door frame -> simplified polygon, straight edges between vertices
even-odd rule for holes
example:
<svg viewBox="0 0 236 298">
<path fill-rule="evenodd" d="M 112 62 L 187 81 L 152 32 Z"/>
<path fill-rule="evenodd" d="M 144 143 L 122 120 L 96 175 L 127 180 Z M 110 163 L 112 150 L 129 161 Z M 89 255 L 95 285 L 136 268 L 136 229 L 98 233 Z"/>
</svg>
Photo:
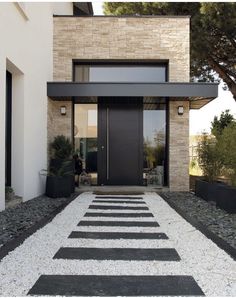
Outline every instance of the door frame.
<svg viewBox="0 0 236 298">
<path fill-rule="evenodd" d="M 10 187 L 11 185 L 11 178 L 12 172 L 11 168 L 12 162 L 12 74 L 8 71 L 6 71 L 6 95 L 5 102 L 6 100 L 5 121 L 5 151 L 6 149 L 5 156 L 5 185 Z"/>
<path fill-rule="evenodd" d="M 107 175 L 108 171 L 108 163 L 107 161 L 109 157 L 107 154 L 107 150 L 109 134 L 107 132 L 107 110 L 112 106 L 112 101 L 117 100 L 121 102 L 116 104 L 124 106 L 129 103 L 124 102 L 127 97 L 109 97 L 106 101 L 106 98 L 100 97 L 98 99 L 98 161 L 97 159 L 98 165 L 98 185 L 116 185 L 109 182 Z M 139 181 L 137 185 L 143 185 L 143 98 L 141 97 L 136 97 L 131 99 L 140 101 L 139 119 L 139 126 L 138 130 L 139 138 L 138 142 L 139 146 L 138 151 L 139 149 L 138 169 Z"/>
</svg>

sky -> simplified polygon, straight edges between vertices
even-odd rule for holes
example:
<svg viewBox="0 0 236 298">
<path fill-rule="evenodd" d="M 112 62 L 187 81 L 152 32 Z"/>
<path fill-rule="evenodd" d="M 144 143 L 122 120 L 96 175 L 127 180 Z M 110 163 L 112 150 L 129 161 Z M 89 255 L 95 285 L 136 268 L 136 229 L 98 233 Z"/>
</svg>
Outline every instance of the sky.
<svg viewBox="0 0 236 298">
<path fill-rule="evenodd" d="M 190 110 L 190 135 L 200 134 L 203 132 L 210 132 L 211 123 L 215 116 L 220 116 L 221 113 L 227 109 L 232 113 L 236 119 L 236 102 L 233 98 L 231 92 L 222 90 L 223 84 L 219 85 L 218 97 L 200 109 L 198 110 Z M 93 5 L 94 15 L 103 15 L 102 2 L 100 1 L 93 1 L 92 3 Z"/>
</svg>

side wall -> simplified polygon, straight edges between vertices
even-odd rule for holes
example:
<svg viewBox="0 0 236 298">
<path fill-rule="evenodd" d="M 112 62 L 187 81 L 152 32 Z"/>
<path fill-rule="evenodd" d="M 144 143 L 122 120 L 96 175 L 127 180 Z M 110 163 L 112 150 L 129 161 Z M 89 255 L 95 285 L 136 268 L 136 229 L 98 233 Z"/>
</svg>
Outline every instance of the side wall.
<svg viewBox="0 0 236 298">
<path fill-rule="evenodd" d="M 22 11 L 17 3 L 0 3 L 0 34 L 1 38 L 0 57 L 0 140 L 0 210 L 4 209 L 5 203 L 5 96 L 5 79 L 6 69 L 13 73 L 13 96 L 12 119 L 12 186 L 16 195 L 22 196 L 24 201 L 44 193 L 44 180 L 39 174 L 40 170 L 46 167 L 47 153 L 47 103 L 46 82 L 52 79 L 52 42 L 53 28 L 52 9 L 51 4 L 47 3 L 42 4 L 36 3 L 22 3 Z"/>
<path fill-rule="evenodd" d="M 54 23 L 53 56 L 53 77 L 54 81 L 72 81 L 72 59 L 104 59 L 161 60 L 169 60 L 169 81 L 174 82 L 189 82 L 189 17 L 80 17 L 54 17 Z M 189 190 L 189 185 L 188 170 L 189 166 L 188 161 L 189 109 L 189 102 L 178 102 L 170 101 L 169 152 L 169 185 L 171 190 Z M 61 127 L 62 116 L 53 123 L 50 116 L 54 112 L 49 109 L 49 139 L 62 132 L 67 135 L 71 133 L 66 130 L 71 130 L 66 119 L 66 126 Z M 177 105 L 184 105 L 184 116 L 178 116 L 177 109 Z M 60 105 L 65 105 L 65 102 L 60 102 Z M 52 108 L 56 106 L 50 104 Z"/>
</svg>

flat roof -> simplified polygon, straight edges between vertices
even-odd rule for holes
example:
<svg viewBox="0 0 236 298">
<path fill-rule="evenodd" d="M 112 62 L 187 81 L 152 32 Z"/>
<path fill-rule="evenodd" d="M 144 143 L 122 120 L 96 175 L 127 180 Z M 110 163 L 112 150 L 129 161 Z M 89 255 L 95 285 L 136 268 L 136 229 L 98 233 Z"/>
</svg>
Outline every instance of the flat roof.
<svg viewBox="0 0 236 298">
<path fill-rule="evenodd" d="M 218 96 L 218 83 L 204 83 L 182 82 L 145 83 L 136 83 L 118 82 L 120 83 L 98 82 L 81 83 L 77 82 L 47 82 L 47 96 L 54 100 L 72 100 L 73 97 L 110 97 L 114 96 L 119 97 L 143 97 L 147 96 L 152 97 L 166 97 L 170 100 L 185 100 L 190 101 L 190 108 L 195 109 L 199 109 L 210 101 Z"/>
</svg>

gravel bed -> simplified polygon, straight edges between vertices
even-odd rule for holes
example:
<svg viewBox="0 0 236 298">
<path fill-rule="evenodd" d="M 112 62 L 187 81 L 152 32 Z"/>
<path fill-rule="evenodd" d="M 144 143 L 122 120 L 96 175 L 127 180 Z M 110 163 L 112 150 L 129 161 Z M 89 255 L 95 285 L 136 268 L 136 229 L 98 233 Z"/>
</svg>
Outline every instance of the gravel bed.
<svg viewBox="0 0 236 298">
<path fill-rule="evenodd" d="M 0 213 L 0 247 L 9 241 L 21 235 L 25 231 L 42 219 L 51 213 L 56 209 L 67 201 L 68 201 L 68 198 L 61 198 L 55 199 L 49 198 L 45 196 L 41 196 L 36 198 L 35 198 L 26 202 L 21 203 L 14 207 L 6 209 Z"/>
<path fill-rule="evenodd" d="M 223 210 L 219 208 L 217 208 L 215 202 L 212 201 L 208 202 L 198 197 L 191 193 L 187 192 L 167 192 L 163 195 L 171 202 L 172 202 L 194 219 L 201 223 L 218 236 L 228 242 L 232 247 L 236 248 L 236 214 L 230 214 Z"/>
<path fill-rule="evenodd" d="M 206 296 L 236 296 L 235 273 L 235 263 L 231 257 L 186 221 L 162 199 L 157 194 L 145 193 L 144 198 L 155 218 L 157 218 L 161 228 L 169 238 L 165 241 L 160 241 L 158 247 L 163 247 L 175 248 L 181 258 L 180 262 L 160 261 L 131 261 L 109 260 L 74 260 L 52 259 L 56 252 L 63 246 L 83 247 L 87 245 L 94 247 L 103 247 L 104 242 L 98 239 L 85 239 L 81 241 L 74 239 L 68 239 L 68 235 L 76 228 L 77 224 L 83 217 L 94 196 L 90 193 L 83 193 L 71 203 L 49 223 L 29 237 L 19 246 L 4 258 L 0 263 L 0 296 L 26 296 L 41 274 L 78 275 L 191 275 L 202 289 Z M 106 246 L 117 247 L 131 247 L 146 248 L 156 244 L 147 239 L 143 240 L 129 241 L 120 239 L 119 241 L 107 241 Z"/>
</svg>

